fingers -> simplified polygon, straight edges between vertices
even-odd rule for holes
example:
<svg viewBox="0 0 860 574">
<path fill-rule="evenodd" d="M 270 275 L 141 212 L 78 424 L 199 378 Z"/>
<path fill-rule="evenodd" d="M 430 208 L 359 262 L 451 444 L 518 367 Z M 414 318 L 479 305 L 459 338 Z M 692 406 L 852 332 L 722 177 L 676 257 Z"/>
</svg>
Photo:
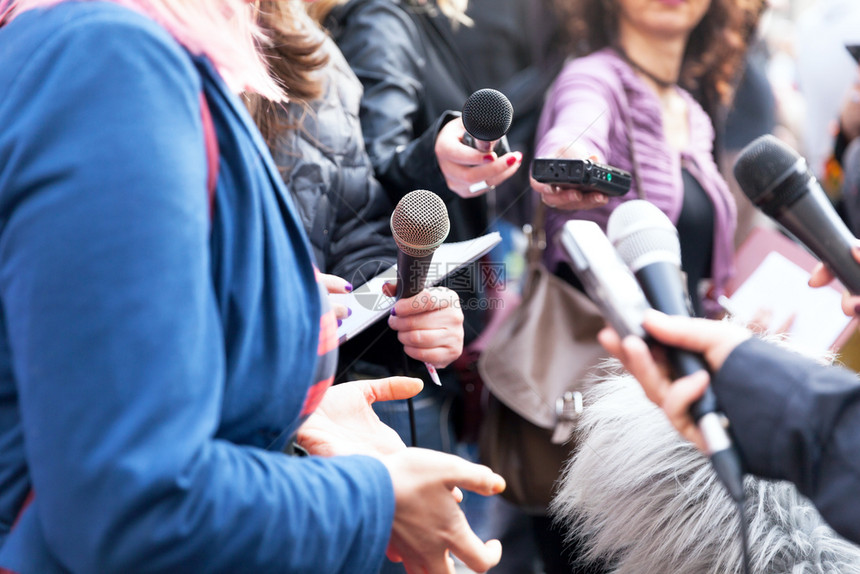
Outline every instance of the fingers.
<svg viewBox="0 0 860 574">
<path fill-rule="evenodd" d="M 318 278 L 319 282 L 323 284 L 329 294 L 344 294 L 353 291 L 353 286 L 349 282 L 337 276 L 329 274 L 319 273 Z M 339 322 L 351 315 L 351 310 L 345 305 L 331 301 L 332 308 Z"/>
<path fill-rule="evenodd" d="M 852 317 L 860 314 L 860 296 L 851 295 L 847 290 L 843 292 L 841 304 L 843 312 L 846 316 Z"/>
<path fill-rule="evenodd" d="M 823 263 L 818 263 L 813 270 L 809 279 L 808 284 L 810 287 L 817 288 L 827 285 L 834 280 L 833 274 L 825 267 Z M 853 253 L 856 250 L 852 250 Z"/>
<path fill-rule="evenodd" d="M 612 327 L 604 327 L 598 334 L 598 342 L 612 355 L 621 359 L 620 355 L 622 354 L 621 343 L 621 339 Z"/>
<path fill-rule="evenodd" d="M 704 438 L 689 413 L 692 405 L 695 401 L 702 397 L 710 382 L 710 378 L 707 372 L 699 371 L 691 375 L 680 379 L 673 383 L 666 393 L 661 406 L 673 426 L 688 440 L 692 442 L 702 451 L 706 451 L 707 447 Z"/>
<path fill-rule="evenodd" d="M 389 326 L 398 332 L 398 339 L 404 346 L 405 353 L 414 359 L 426 362 L 438 368 L 443 368 L 458 358 L 462 354 L 464 336 L 463 325 L 463 314 L 460 308 L 457 293 L 443 287 L 423 291 L 414 297 L 401 300 L 396 303 L 388 320 Z"/>
<path fill-rule="evenodd" d="M 818 263 L 813 270 L 808 283 L 810 287 L 818 288 L 827 285 L 834 280 L 833 274 L 825 267 L 823 263 Z M 860 296 L 853 295 L 847 291 L 843 291 L 841 306 L 844 314 L 850 317 L 857 315 L 860 308 Z M 860 246 L 854 246 L 851 250 L 851 253 L 856 262 L 860 263 Z"/>
<path fill-rule="evenodd" d="M 471 570 L 475 572 L 485 572 L 499 563 L 502 553 L 502 546 L 499 540 L 491 540 L 484 542 L 468 527 L 462 539 L 462 544 L 458 544 L 456 548 L 452 548 L 451 552 L 455 555 Z"/>
<path fill-rule="evenodd" d="M 334 313 L 339 325 L 342 320 L 347 318 L 352 315 L 352 310 L 345 305 L 331 301 L 330 301 L 332 309 Z"/>
<path fill-rule="evenodd" d="M 329 274 L 319 273 L 318 276 L 319 282 L 323 284 L 326 288 L 328 293 L 336 293 L 343 294 L 351 292 L 353 290 L 353 286 L 346 280 L 334 275 Z"/>
<path fill-rule="evenodd" d="M 574 187 L 568 186 L 562 187 L 554 185 L 544 184 L 532 179 L 531 182 L 532 188 L 539 193 L 543 203 L 552 208 L 564 210 L 581 210 L 592 209 L 606 205 L 610 199 L 607 195 L 597 192 L 584 192 Z"/>
<path fill-rule="evenodd" d="M 416 316 L 434 311 L 452 308 L 459 310 L 459 298 L 455 291 L 442 287 L 435 287 L 423 290 L 416 295 L 412 297 L 400 300 L 395 303 L 393 315 L 397 318 L 403 318 Z"/>
<path fill-rule="evenodd" d="M 676 316 L 669 316 L 653 310 L 648 310 L 645 315 L 643 326 L 651 335 L 664 344 L 685 349 L 703 354 L 712 369 L 719 369 L 727 356 L 736 346 L 751 336 L 751 332 L 747 329 L 731 323 L 711 320 Z"/>
<path fill-rule="evenodd" d="M 362 390 L 369 404 L 376 402 L 405 399 L 415 396 L 423 389 L 423 382 L 421 379 L 401 376 L 395 376 L 382 379 L 355 381 L 351 384 L 359 384 L 363 386 Z"/>
<path fill-rule="evenodd" d="M 521 152 L 512 152 L 499 157 L 493 152 L 480 151 L 461 142 L 466 129 L 459 117 L 445 124 L 438 134 L 434 149 L 437 162 L 449 188 L 463 198 L 477 197 L 487 192 L 513 175 L 521 166 L 523 157 Z"/>
<path fill-rule="evenodd" d="M 622 350 L 620 359 L 627 369 L 640 383 L 648 398 L 657 405 L 662 405 L 671 381 L 666 372 L 655 361 L 648 347 L 641 338 L 634 336 L 627 336 L 620 344 Z"/>
<path fill-rule="evenodd" d="M 459 358 L 462 353 L 462 344 L 456 345 L 457 344 L 444 345 L 436 345 L 431 348 L 423 348 L 408 346 L 404 346 L 404 351 L 406 355 L 418 361 L 427 363 L 437 369 L 441 369 L 446 367 Z"/>
<path fill-rule="evenodd" d="M 506 485 L 503 477 L 493 472 L 490 468 L 480 464 L 473 463 L 459 457 L 451 455 L 446 458 L 451 466 L 447 472 L 448 489 L 457 487 L 486 496 L 498 494 L 504 490 Z"/>
<path fill-rule="evenodd" d="M 383 294 L 389 297 L 393 297 L 396 295 L 397 281 L 390 281 L 392 282 L 387 282 L 383 284 L 382 290 Z"/>
<path fill-rule="evenodd" d="M 464 158 L 457 157 L 446 160 L 439 158 L 439 164 L 449 188 L 464 198 L 477 197 L 491 190 L 511 177 L 521 166 L 523 157 L 521 152 L 515 151 L 496 158 L 494 153 L 482 156 L 481 164 L 464 163 Z"/>
</svg>

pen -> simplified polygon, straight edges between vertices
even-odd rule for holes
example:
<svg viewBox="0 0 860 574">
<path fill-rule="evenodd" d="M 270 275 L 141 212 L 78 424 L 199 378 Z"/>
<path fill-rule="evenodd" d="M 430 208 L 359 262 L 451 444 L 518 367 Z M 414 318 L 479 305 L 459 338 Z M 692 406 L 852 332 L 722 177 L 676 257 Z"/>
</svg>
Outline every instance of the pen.
<svg viewBox="0 0 860 574">
<path fill-rule="evenodd" d="M 441 386 L 441 382 L 436 369 L 431 363 L 425 362 L 426 367 L 432 380 L 436 385 Z"/>
</svg>

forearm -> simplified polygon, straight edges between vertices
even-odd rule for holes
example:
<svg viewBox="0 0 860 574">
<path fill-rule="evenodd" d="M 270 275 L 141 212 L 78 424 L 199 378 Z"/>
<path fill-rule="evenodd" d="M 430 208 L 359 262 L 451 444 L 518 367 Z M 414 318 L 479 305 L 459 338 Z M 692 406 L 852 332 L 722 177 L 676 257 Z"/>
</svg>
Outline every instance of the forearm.
<svg viewBox="0 0 860 574">
<path fill-rule="evenodd" d="M 860 384 L 855 373 L 838 367 L 826 366 L 752 338 L 734 350 L 714 378 L 713 387 L 720 403 L 729 418 L 746 466 L 751 472 L 766 477 L 791 481 L 814 502 L 827 521 L 844 535 L 860 541 L 860 525 L 856 522 L 857 508 L 853 503 L 860 488 L 860 465 L 856 463 L 860 445 Z"/>
</svg>

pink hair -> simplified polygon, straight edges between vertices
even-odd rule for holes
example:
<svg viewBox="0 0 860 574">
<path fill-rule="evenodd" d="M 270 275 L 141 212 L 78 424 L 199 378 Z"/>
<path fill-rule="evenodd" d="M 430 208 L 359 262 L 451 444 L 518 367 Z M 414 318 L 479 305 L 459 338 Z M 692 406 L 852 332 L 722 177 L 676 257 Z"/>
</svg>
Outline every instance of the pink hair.
<svg viewBox="0 0 860 574">
<path fill-rule="evenodd" d="M 207 0 L 200 2 L 193 0 L 111 0 L 115 3 L 143 13 L 161 25 L 181 44 L 193 54 L 204 55 L 210 59 L 233 90 L 255 92 L 274 101 L 284 100 L 283 91 L 269 73 L 257 46 L 263 35 L 254 23 L 253 7 L 244 0 Z M 13 11 L 10 18 L 21 12 L 34 8 L 45 7 L 69 0 L 0 0 L 0 19 L 5 12 Z"/>
</svg>

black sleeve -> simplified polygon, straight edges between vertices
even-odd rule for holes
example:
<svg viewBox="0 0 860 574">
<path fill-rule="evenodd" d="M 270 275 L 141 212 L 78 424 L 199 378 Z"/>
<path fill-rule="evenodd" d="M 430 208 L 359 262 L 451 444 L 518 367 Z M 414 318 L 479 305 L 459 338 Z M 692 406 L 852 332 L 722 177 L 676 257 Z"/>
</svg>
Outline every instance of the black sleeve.
<svg viewBox="0 0 860 574">
<path fill-rule="evenodd" d="M 758 476 L 791 481 L 813 502 L 826 521 L 838 532 L 850 540 L 860 541 L 860 401 L 860 381 L 854 372 L 836 366 L 826 366 L 794 353 L 753 338 L 733 351 L 713 380 L 714 391 L 730 422 L 747 469 Z"/>
</svg>

